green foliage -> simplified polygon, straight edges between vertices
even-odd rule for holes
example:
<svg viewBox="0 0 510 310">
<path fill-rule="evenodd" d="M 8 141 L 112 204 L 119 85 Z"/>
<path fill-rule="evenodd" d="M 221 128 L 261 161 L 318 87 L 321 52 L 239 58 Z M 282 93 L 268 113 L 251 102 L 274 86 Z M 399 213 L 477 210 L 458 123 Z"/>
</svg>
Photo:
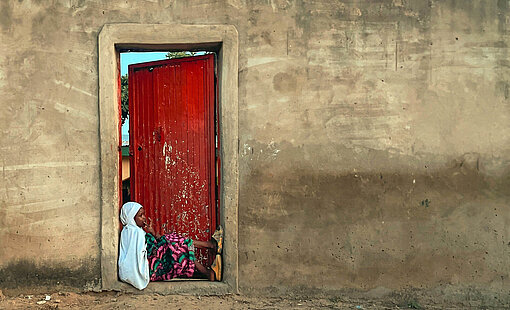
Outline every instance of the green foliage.
<svg viewBox="0 0 510 310">
<path fill-rule="evenodd" d="M 411 300 L 407 302 L 407 308 L 412 309 L 422 309 L 422 306 L 415 300 Z"/>
<path fill-rule="evenodd" d="M 170 59 L 182 58 L 187 57 L 193 56 L 197 53 L 196 52 L 184 51 L 180 51 L 178 52 L 168 52 L 166 55 L 167 58 Z"/>
<path fill-rule="evenodd" d="M 121 119 L 123 125 L 128 116 L 129 112 L 128 86 L 128 76 L 127 74 L 123 76 L 121 76 Z"/>
</svg>

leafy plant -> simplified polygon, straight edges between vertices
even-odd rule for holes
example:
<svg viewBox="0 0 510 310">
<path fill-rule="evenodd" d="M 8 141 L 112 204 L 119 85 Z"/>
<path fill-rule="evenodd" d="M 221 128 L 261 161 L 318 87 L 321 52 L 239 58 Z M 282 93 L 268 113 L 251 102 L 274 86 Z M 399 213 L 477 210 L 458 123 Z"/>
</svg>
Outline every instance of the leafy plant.
<svg viewBox="0 0 510 310">
<path fill-rule="evenodd" d="M 422 306 L 415 300 L 409 300 L 407 303 L 407 308 L 412 309 L 422 309 Z"/>
<path fill-rule="evenodd" d="M 128 88 L 128 76 L 127 74 L 123 76 L 121 76 L 121 121 L 123 125 L 124 123 L 127 118 L 129 114 L 129 109 Z"/>
<path fill-rule="evenodd" d="M 168 59 L 172 59 L 188 57 L 193 56 L 197 53 L 196 52 L 188 51 L 181 51 L 177 52 L 169 52 L 165 55 Z"/>
</svg>

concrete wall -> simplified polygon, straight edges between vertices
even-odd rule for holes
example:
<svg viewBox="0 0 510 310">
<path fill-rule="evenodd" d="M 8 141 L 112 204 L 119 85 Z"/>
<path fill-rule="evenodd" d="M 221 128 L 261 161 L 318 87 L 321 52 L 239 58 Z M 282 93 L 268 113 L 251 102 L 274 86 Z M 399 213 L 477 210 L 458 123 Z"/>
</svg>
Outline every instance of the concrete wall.
<svg viewBox="0 0 510 310">
<path fill-rule="evenodd" d="M 100 223 L 97 35 L 105 23 L 235 24 L 239 34 L 239 185 L 239 283 L 241 292 L 304 290 L 370 289 L 379 286 L 397 289 L 408 287 L 431 289 L 445 285 L 480 286 L 496 291 L 510 289 L 510 193 L 509 42 L 510 10 L 508 1 L 417 1 L 395 0 L 363 1 L 182 1 L 2 1 L 0 9 L 0 131 L 2 178 L 0 185 L 0 287 L 59 282 L 79 287 L 98 287 L 100 272 Z"/>
</svg>

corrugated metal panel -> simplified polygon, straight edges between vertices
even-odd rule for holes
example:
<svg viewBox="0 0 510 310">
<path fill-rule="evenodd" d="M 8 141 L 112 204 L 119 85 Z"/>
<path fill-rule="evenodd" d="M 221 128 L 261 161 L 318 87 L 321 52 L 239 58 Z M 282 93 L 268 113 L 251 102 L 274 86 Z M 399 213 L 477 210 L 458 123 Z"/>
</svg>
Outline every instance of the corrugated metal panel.
<svg viewBox="0 0 510 310">
<path fill-rule="evenodd" d="M 132 200 L 139 202 L 146 208 L 146 213 L 154 228 L 160 233 L 174 231 L 185 234 L 196 240 L 209 240 L 216 226 L 216 193 L 215 130 L 214 54 L 201 56 L 139 64 L 129 66 L 130 128 L 130 149 L 133 154 L 131 184 Z M 202 263 L 207 259 L 203 253 L 199 253 Z"/>
</svg>

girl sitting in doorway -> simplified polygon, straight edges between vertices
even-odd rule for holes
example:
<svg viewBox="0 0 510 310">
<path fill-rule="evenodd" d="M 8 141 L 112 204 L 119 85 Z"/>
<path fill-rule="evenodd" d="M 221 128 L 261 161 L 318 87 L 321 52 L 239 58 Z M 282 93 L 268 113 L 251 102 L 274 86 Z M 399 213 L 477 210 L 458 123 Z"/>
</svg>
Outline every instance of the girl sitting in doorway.
<svg viewBox="0 0 510 310">
<path fill-rule="evenodd" d="M 150 281 L 169 280 L 178 277 L 191 277 L 195 271 L 207 277 L 210 281 L 221 280 L 221 262 L 222 234 L 221 227 L 217 230 L 210 241 L 196 241 L 185 238 L 175 233 L 166 234 L 162 236 L 157 235 L 151 227 L 147 225 L 144 208 L 136 202 L 127 202 L 122 207 L 120 217 L 123 227 L 121 234 L 119 259 L 118 263 L 119 269 L 119 276 L 122 281 L 129 283 L 140 290 L 146 287 Z M 207 268 L 195 260 L 194 247 L 209 249 L 216 258 L 210 268 Z"/>
</svg>

